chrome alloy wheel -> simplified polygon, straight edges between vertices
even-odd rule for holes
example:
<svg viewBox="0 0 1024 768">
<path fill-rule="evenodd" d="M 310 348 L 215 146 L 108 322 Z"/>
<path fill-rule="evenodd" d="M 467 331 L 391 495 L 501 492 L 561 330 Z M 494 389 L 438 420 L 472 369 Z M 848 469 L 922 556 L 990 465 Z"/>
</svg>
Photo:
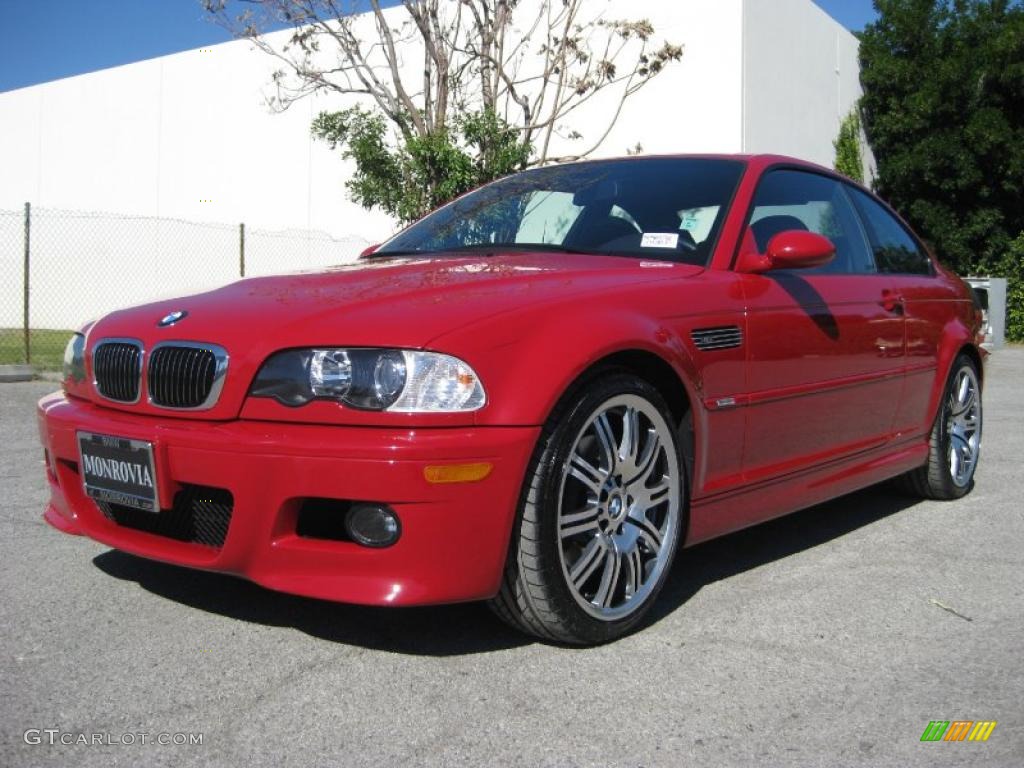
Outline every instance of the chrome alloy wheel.
<svg viewBox="0 0 1024 768">
<path fill-rule="evenodd" d="M 960 368 L 950 389 L 946 427 L 948 438 L 948 464 L 951 479 L 957 487 L 964 488 L 970 483 L 979 458 L 982 420 L 981 405 L 978 380 L 975 371 L 969 365 Z"/>
<path fill-rule="evenodd" d="M 558 510 L 559 555 L 566 584 L 580 606 L 589 614 L 605 622 L 620 619 L 640 608 L 654 589 L 673 553 L 680 517 L 682 491 L 679 462 L 671 430 L 660 412 L 647 399 L 634 395 L 618 395 L 606 401 L 595 410 L 575 438 L 572 449 L 562 471 Z"/>
</svg>

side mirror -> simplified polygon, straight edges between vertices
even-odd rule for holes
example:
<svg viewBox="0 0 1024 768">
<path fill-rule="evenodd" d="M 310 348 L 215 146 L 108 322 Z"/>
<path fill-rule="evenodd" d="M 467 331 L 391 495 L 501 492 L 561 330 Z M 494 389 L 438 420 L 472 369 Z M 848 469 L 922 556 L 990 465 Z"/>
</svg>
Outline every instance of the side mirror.
<svg viewBox="0 0 1024 768">
<path fill-rule="evenodd" d="M 739 266 L 741 271 L 751 273 L 760 273 L 778 269 L 796 269 L 817 267 L 828 263 L 835 257 L 835 245 L 827 238 L 819 234 L 802 230 L 786 230 L 771 237 L 764 255 L 751 253 L 744 254 Z"/>
<path fill-rule="evenodd" d="M 381 243 L 375 243 L 377 244 L 372 244 L 363 249 L 359 254 L 359 258 L 367 257 L 373 254 L 376 250 L 380 248 Z"/>
</svg>

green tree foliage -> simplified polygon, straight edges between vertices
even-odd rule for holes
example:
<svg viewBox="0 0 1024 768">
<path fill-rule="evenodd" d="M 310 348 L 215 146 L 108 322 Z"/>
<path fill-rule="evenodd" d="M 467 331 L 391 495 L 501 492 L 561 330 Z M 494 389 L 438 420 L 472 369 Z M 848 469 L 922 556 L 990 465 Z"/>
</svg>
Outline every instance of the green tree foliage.
<svg viewBox="0 0 1024 768">
<path fill-rule="evenodd" d="M 861 150 L 861 124 L 857 106 L 856 105 L 841 122 L 838 135 L 833 144 L 836 154 L 834 167 L 837 171 L 858 182 L 863 183 L 863 164 Z"/>
<path fill-rule="evenodd" d="M 1006 338 L 1011 341 L 1024 342 L 1024 232 L 1012 244 L 1002 264 L 996 266 L 995 273 L 1008 278 L 1008 285 L 1006 315 Z"/>
<path fill-rule="evenodd" d="M 312 122 L 313 135 L 328 142 L 332 149 L 340 147 L 343 157 L 355 163 L 355 173 L 345 184 L 354 201 L 367 208 L 378 207 L 404 222 L 414 220 L 428 211 L 481 184 L 524 168 L 530 159 L 531 147 L 520 139 L 521 134 L 492 113 L 486 111 L 458 117 L 453 127 L 422 136 L 412 135 L 396 142 L 389 141 L 387 122 L 380 114 L 357 107 L 337 112 L 323 112 Z"/>
<path fill-rule="evenodd" d="M 990 274 L 1011 277 L 1011 294 L 1021 301 L 1021 236 L 1024 231 L 1024 8 L 1019 0 L 874 0 L 880 19 L 863 31 L 860 53 L 864 94 L 861 104 L 864 126 L 878 163 L 877 187 L 934 246 L 938 257 L 962 274 Z M 1016 339 L 1024 336 L 1019 304 L 1007 331 Z"/>
</svg>

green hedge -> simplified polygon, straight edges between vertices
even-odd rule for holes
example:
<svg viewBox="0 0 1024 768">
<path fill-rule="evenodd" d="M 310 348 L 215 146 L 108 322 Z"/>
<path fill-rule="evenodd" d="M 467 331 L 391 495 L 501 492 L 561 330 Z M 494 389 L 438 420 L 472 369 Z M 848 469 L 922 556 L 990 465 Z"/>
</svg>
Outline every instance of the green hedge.
<svg viewBox="0 0 1024 768">
<path fill-rule="evenodd" d="M 1019 342 L 1024 341 L 1024 233 L 1021 233 L 1012 244 L 1007 255 L 994 273 L 995 276 L 1006 277 L 1008 281 L 1006 315 L 1006 340 Z"/>
</svg>

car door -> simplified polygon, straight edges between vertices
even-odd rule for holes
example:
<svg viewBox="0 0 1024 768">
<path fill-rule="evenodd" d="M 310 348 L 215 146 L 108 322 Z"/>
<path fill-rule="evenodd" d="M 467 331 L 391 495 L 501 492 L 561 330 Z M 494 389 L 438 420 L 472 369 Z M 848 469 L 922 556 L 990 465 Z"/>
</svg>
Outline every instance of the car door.
<svg viewBox="0 0 1024 768">
<path fill-rule="evenodd" d="M 879 273 L 888 276 L 905 312 L 907 356 L 903 389 L 894 423 L 894 431 L 899 434 L 919 433 L 928 428 L 928 408 L 935 379 L 943 328 L 950 318 L 950 303 L 960 298 L 945 281 L 937 279 L 932 263 L 924 249 L 900 221 L 878 201 L 863 191 L 850 187 L 850 197 L 859 214 L 869 241 Z"/>
<path fill-rule="evenodd" d="M 743 246 L 764 253 L 771 238 L 783 230 L 802 229 L 825 235 L 837 246 L 833 262 L 813 269 L 771 271 L 760 274 L 743 274 L 742 281 L 748 315 L 746 436 L 743 463 L 745 480 L 754 481 L 799 470 L 884 444 L 891 437 L 893 420 L 901 392 L 905 354 L 903 310 L 888 275 L 878 273 L 861 224 L 843 184 L 832 177 L 804 170 L 769 169 L 757 185 Z"/>
</svg>

